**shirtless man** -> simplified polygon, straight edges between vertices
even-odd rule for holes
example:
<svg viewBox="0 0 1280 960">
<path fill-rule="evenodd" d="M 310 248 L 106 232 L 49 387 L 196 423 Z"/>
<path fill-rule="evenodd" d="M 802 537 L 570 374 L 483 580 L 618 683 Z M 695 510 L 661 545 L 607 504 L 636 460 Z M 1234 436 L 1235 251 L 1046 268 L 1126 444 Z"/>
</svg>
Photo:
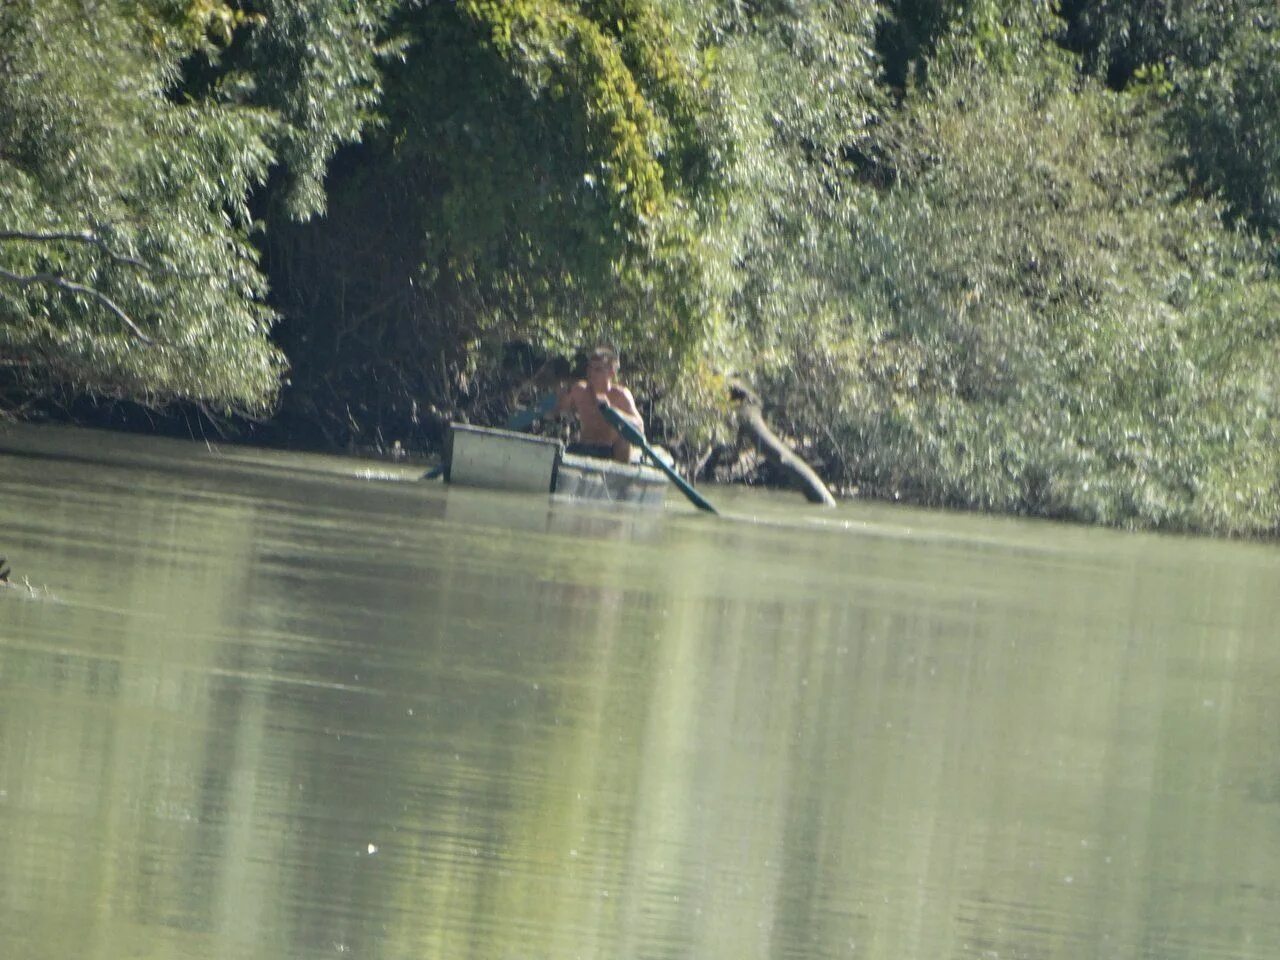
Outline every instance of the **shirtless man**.
<svg viewBox="0 0 1280 960">
<path fill-rule="evenodd" d="M 644 425 L 630 390 L 614 381 L 619 369 L 617 355 L 610 347 L 597 347 L 588 358 L 586 380 L 572 383 L 560 391 L 556 410 L 557 414 L 573 412 L 580 422 L 580 440 L 568 447 L 567 452 L 610 459 L 623 463 L 631 462 L 632 447 L 604 418 L 599 410 L 600 401 L 606 401 L 643 435 Z"/>
</svg>

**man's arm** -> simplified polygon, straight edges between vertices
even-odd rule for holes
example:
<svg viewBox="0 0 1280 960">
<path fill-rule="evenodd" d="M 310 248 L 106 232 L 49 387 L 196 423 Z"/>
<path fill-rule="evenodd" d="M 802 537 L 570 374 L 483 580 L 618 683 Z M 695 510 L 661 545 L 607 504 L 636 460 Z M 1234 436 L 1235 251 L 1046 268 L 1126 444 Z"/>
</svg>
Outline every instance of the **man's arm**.
<svg viewBox="0 0 1280 960">
<path fill-rule="evenodd" d="M 643 419 L 639 412 L 633 397 L 628 388 L 616 384 L 610 398 L 611 404 L 618 413 L 638 430 L 641 435 L 645 437 L 645 428 Z"/>
</svg>

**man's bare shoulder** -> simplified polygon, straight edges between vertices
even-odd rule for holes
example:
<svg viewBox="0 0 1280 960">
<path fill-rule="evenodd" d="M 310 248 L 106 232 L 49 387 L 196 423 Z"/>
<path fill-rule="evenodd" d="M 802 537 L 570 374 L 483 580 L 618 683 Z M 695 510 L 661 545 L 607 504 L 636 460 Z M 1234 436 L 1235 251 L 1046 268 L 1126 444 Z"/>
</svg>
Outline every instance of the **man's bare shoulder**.
<svg viewBox="0 0 1280 960">
<path fill-rule="evenodd" d="M 609 397 L 615 404 L 620 401 L 624 401 L 630 408 L 635 408 L 635 403 L 634 398 L 630 390 L 624 386 L 619 384 L 615 384 L 610 388 Z"/>
</svg>

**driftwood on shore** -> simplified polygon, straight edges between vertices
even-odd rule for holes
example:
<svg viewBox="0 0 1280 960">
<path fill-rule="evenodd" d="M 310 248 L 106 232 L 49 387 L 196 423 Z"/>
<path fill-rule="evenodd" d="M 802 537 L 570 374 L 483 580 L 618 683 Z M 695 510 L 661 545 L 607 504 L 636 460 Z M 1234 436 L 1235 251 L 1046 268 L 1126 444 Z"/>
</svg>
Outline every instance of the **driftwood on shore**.
<svg viewBox="0 0 1280 960">
<path fill-rule="evenodd" d="M 830 506 L 836 506 L 835 498 L 817 474 L 793 449 L 774 433 L 764 418 L 761 401 L 757 395 L 741 381 L 731 380 L 729 384 L 731 397 L 737 406 L 736 415 L 740 429 L 750 434 L 768 458 L 789 472 L 800 485 L 802 491 L 810 502 Z"/>
</svg>

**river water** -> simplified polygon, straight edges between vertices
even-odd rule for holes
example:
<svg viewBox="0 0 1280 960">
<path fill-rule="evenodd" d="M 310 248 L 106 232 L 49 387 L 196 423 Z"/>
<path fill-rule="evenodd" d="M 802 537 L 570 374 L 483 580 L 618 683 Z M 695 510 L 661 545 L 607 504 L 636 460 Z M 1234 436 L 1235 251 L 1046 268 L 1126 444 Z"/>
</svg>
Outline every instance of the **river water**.
<svg viewBox="0 0 1280 960">
<path fill-rule="evenodd" d="M 726 515 L 717 521 L 674 501 L 658 516 L 416 483 L 412 468 L 60 429 L 0 428 L 0 546 L 21 585 L 0 591 L 0 955 L 8 960 L 294 958 L 876 958 L 1278 958 L 1280 949 L 1280 550 L 1273 546 L 1142 535 L 861 504 L 822 512 L 796 496 L 709 490 Z"/>
</svg>

